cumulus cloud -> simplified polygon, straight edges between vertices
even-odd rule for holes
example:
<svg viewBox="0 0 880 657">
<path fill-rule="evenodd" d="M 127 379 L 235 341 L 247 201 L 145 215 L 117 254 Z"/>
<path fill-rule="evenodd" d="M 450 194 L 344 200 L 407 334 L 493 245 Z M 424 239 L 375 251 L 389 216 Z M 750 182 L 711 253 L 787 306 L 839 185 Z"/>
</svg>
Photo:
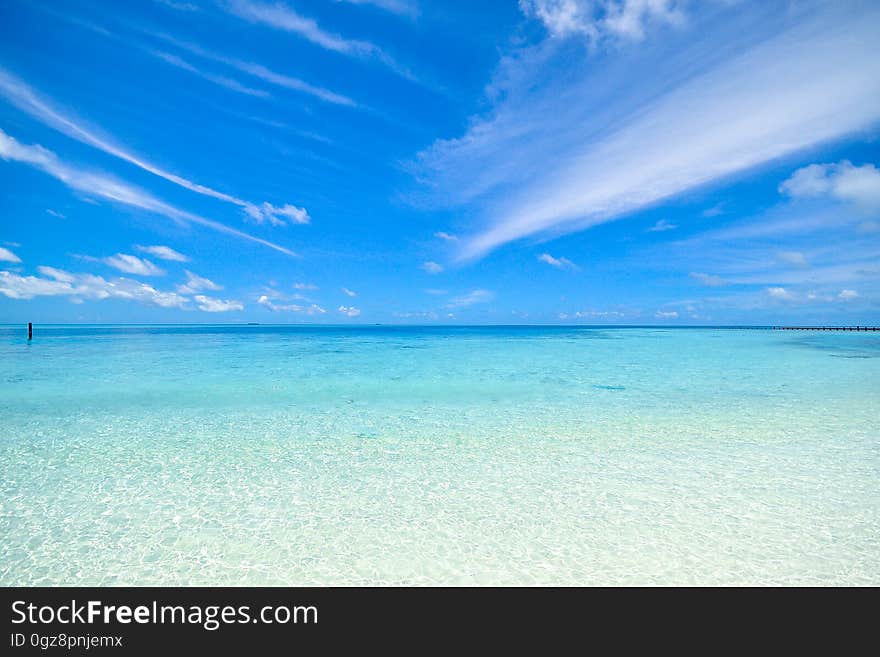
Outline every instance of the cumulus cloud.
<svg viewBox="0 0 880 657">
<path fill-rule="evenodd" d="M 20 263 L 21 259 L 14 253 L 10 250 L 4 247 L 0 247 L 0 261 L 5 262 L 16 263 Z"/>
<path fill-rule="evenodd" d="M 357 293 L 347 288 L 343 287 L 342 286 L 341 290 L 344 294 L 350 297 L 356 297 Z"/>
<path fill-rule="evenodd" d="M 311 218 L 306 210 L 289 204 L 279 207 L 265 202 L 258 206 L 250 204 L 243 208 L 247 215 L 258 223 L 262 223 L 266 222 L 272 225 L 280 226 L 288 223 L 295 224 L 308 224 Z"/>
<path fill-rule="evenodd" d="M 317 290 L 318 288 L 316 285 L 309 283 L 298 282 L 293 284 L 294 289 L 303 290 Z"/>
<path fill-rule="evenodd" d="M 167 246 L 157 245 L 149 246 L 135 245 L 135 249 L 153 256 L 163 260 L 181 262 L 186 262 L 190 259 L 182 254 Z"/>
<path fill-rule="evenodd" d="M 679 314 L 677 311 L 663 311 L 659 310 L 655 312 L 655 317 L 659 319 L 673 319 L 678 318 Z"/>
<path fill-rule="evenodd" d="M 427 261 L 422 264 L 420 268 L 430 274 L 436 274 L 440 273 L 444 270 L 443 266 L 435 262 L 431 261 Z"/>
<path fill-rule="evenodd" d="M 445 306 L 448 308 L 453 308 L 468 307 L 477 304 L 489 302 L 494 298 L 494 293 L 488 290 L 482 289 L 476 289 L 464 295 L 459 296 L 453 299 L 450 303 Z"/>
<path fill-rule="evenodd" d="M 0 294 L 15 299 L 29 299 L 41 296 L 67 296 L 76 301 L 87 299 L 99 300 L 106 299 L 117 299 L 133 301 L 166 308 L 183 308 L 190 300 L 174 292 L 158 290 L 152 286 L 135 280 L 120 278 L 109 280 L 100 276 L 84 273 L 73 273 L 51 267 L 42 266 L 37 268 L 41 276 L 23 276 L 6 271 L 0 271 Z"/>
<path fill-rule="evenodd" d="M 79 167 L 70 165 L 60 160 L 55 153 L 38 145 L 27 145 L 19 142 L 0 129 L 0 159 L 22 163 L 40 170 L 59 180 L 72 189 L 89 197 L 102 199 L 115 203 L 151 212 L 179 222 L 195 224 L 207 227 L 213 230 L 258 243 L 290 256 L 297 255 L 288 249 L 263 239 L 256 237 L 207 218 L 181 210 L 160 200 L 149 193 L 109 175 L 86 171 Z M 2 90 L 3 74 L 0 70 L 0 90 Z"/>
<path fill-rule="evenodd" d="M 183 294 L 194 294 L 198 292 L 209 291 L 220 291 L 222 287 L 211 280 L 193 273 L 185 269 L 185 273 L 187 280 L 185 283 L 178 286 L 177 291 Z"/>
<path fill-rule="evenodd" d="M 197 304 L 198 309 L 203 311 L 212 313 L 221 312 L 237 311 L 242 310 L 244 306 L 241 302 L 233 300 L 224 300 L 197 294 L 194 298 Z"/>
<path fill-rule="evenodd" d="M 771 298 L 777 300 L 789 301 L 794 299 L 794 295 L 790 291 L 785 288 L 781 287 L 770 287 L 765 290 L 766 294 Z"/>
<path fill-rule="evenodd" d="M 622 41 L 638 41 L 643 39 L 647 28 L 652 25 L 677 25 L 683 22 L 685 16 L 681 6 L 684 2 L 673 0 L 520 0 L 520 7 L 526 15 L 541 21 L 552 36 L 559 38 L 575 35 L 586 38 L 594 44 L 607 40 Z"/>
<path fill-rule="evenodd" d="M 337 309 L 340 313 L 349 317 L 355 317 L 360 316 L 361 312 L 358 308 L 352 307 L 347 307 L 342 305 Z"/>
<path fill-rule="evenodd" d="M 837 163 L 827 164 L 812 164 L 797 170 L 785 181 L 779 185 L 780 192 L 794 198 L 829 197 L 842 201 L 852 203 L 873 210 L 880 209 L 880 172 L 873 163 L 855 167 L 851 162 L 845 160 Z"/>
<path fill-rule="evenodd" d="M 543 253 L 537 256 L 538 260 L 558 269 L 568 269 L 575 270 L 579 269 L 577 265 L 567 258 L 563 257 L 558 258 L 553 256 L 548 253 Z"/>
<path fill-rule="evenodd" d="M 850 289 L 843 289 L 838 295 L 838 299 L 845 301 L 849 301 L 854 299 L 858 297 L 859 295 L 857 291 Z"/>
<path fill-rule="evenodd" d="M 166 272 L 150 261 L 133 255 L 127 254 L 119 253 L 99 260 L 105 264 L 126 273 L 144 276 L 161 276 Z"/>
</svg>

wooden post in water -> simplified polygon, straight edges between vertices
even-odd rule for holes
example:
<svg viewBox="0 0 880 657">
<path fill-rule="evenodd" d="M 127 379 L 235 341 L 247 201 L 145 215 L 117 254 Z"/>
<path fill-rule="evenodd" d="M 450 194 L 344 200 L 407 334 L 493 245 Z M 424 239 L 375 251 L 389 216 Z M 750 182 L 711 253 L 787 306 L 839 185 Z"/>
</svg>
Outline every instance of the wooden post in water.
<svg viewBox="0 0 880 657">
<path fill-rule="evenodd" d="M 32 322 L 28 322 L 28 341 L 32 340 L 33 332 L 33 326 Z"/>
</svg>

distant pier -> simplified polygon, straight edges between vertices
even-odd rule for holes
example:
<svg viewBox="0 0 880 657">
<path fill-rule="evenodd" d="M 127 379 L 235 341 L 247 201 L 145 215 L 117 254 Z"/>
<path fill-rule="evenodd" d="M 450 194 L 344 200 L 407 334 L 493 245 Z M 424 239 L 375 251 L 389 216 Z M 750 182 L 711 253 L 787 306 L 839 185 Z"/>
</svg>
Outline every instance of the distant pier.
<svg viewBox="0 0 880 657">
<path fill-rule="evenodd" d="M 772 330 L 787 330 L 810 331 L 876 331 L 880 330 L 880 327 L 874 326 L 792 326 L 773 326 Z"/>
</svg>

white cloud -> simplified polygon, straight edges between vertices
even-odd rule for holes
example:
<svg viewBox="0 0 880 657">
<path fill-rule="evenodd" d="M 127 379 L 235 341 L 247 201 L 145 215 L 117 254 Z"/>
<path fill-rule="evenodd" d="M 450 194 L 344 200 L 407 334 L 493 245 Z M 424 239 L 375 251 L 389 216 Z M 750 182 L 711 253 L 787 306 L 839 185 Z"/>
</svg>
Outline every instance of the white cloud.
<svg viewBox="0 0 880 657">
<path fill-rule="evenodd" d="M 673 319 L 678 318 L 679 314 L 677 311 L 661 311 L 659 310 L 655 312 L 655 317 L 659 319 Z"/>
<path fill-rule="evenodd" d="M 850 301 L 860 296 L 857 291 L 850 289 L 843 289 L 838 295 L 838 299 L 845 301 Z"/>
<path fill-rule="evenodd" d="M 193 43 L 181 40 L 161 32 L 150 32 L 151 36 L 167 42 L 178 48 L 188 51 L 200 57 L 224 64 L 275 86 L 308 94 L 326 102 L 339 105 L 353 107 L 358 105 L 354 100 L 325 88 L 315 86 L 300 79 L 289 76 L 270 69 L 260 64 L 244 61 L 213 52 Z"/>
<path fill-rule="evenodd" d="M 344 294 L 350 297 L 356 297 L 357 293 L 347 288 L 343 287 L 342 286 L 341 290 Z"/>
<path fill-rule="evenodd" d="M 296 256 L 293 252 L 281 246 L 195 214 L 181 210 L 158 199 L 147 192 L 105 174 L 90 172 L 63 162 L 53 152 L 38 145 L 23 145 L 0 129 L 0 159 L 23 163 L 38 169 L 59 180 L 72 189 L 92 197 L 97 197 L 116 203 L 149 211 L 174 220 L 204 226 L 213 230 L 258 243 L 290 256 Z M 0 87 L 2 87 L 2 73 L 0 73 Z"/>
<path fill-rule="evenodd" d="M 267 295 L 263 295 L 258 298 L 258 303 L 263 306 L 274 312 L 291 312 L 302 313 L 310 315 L 323 314 L 327 313 L 325 309 L 316 304 L 312 304 L 308 306 L 304 306 L 299 304 L 277 304 Z"/>
<path fill-rule="evenodd" d="M 880 7 L 864 3 L 856 10 L 842 3 L 804 4 L 789 15 L 759 4 L 708 12 L 704 23 L 697 22 L 668 52 L 657 47 L 578 58 L 572 49 L 550 43 L 518 51 L 504 58 L 488 94 L 494 106 L 484 117 L 472 117 L 468 131 L 458 139 L 439 141 L 420 155 L 420 177 L 434 187 L 436 197 L 477 208 L 482 215 L 482 229 L 465 240 L 459 257 L 473 260 L 508 242 L 539 233 L 551 237 L 607 222 L 778 158 L 868 129 L 880 120 L 880 76 L 876 75 L 880 54 Z M 620 81 L 635 72 L 638 78 L 627 83 L 627 93 L 620 93 Z"/>
<path fill-rule="evenodd" d="M 267 4 L 250 0 L 227 0 L 223 6 L 232 14 L 251 23 L 264 25 L 279 30 L 295 34 L 325 49 L 350 56 L 364 58 L 370 58 L 387 66 L 390 70 L 407 79 L 416 81 L 412 75 L 390 56 L 377 46 L 366 41 L 349 39 L 325 30 L 315 20 L 302 15 L 281 3 Z"/>
<path fill-rule="evenodd" d="M 262 98 L 269 98 L 270 94 L 264 90 L 256 89 L 246 86 L 234 79 L 206 72 L 200 69 L 178 56 L 167 52 L 156 50 L 147 50 L 153 56 L 175 67 L 193 74 L 217 85 L 241 94 Z"/>
<path fill-rule="evenodd" d="M 194 298 L 197 303 L 198 309 L 207 312 L 225 312 L 242 310 L 244 306 L 241 302 L 233 300 L 224 300 L 197 294 Z"/>
<path fill-rule="evenodd" d="M 26 84 L 0 67 L 0 94 L 16 107 L 46 125 L 72 138 L 195 193 L 211 197 L 240 207 L 247 215 L 260 220 L 269 220 L 275 223 L 282 221 L 279 216 L 287 216 L 285 212 L 290 213 L 290 208 L 300 211 L 294 206 L 287 205 L 277 208 L 268 203 L 256 204 L 213 189 L 167 171 L 126 150 L 109 139 L 86 127 L 52 107 L 49 102 L 41 98 Z M 6 137 L 5 133 L 0 132 L 0 136 Z"/>
<path fill-rule="evenodd" d="M 348 317 L 356 317 L 360 315 L 361 311 L 354 307 L 348 307 L 341 305 L 337 310 Z"/>
<path fill-rule="evenodd" d="M 547 253 L 543 253 L 537 256 L 538 260 L 559 269 L 568 269 L 575 270 L 579 269 L 577 265 L 567 258 L 563 257 L 557 258 Z"/>
<path fill-rule="evenodd" d="M 194 294 L 198 292 L 209 291 L 220 291 L 222 287 L 209 279 L 198 275 L 190 271 L 184 270 L 187 277 L 186 283 L 178 286 L 177 291 L 183 294 Z"/>
<path fill-rule="evenodd" d="M 289 204 L 279 207 L 274 206 L 268 203 L 264 203 L 259 206 L 253 205 L 249 205 L 243 209 L 247 215 L 258 223 L 268 222 L 272 225 L 280 226 L 287 223 L 296 224 L 308 224 L 311 218 L 306 210 Z"/>
<path fill-rule="evenodd" d="M 167 308 L 183 308 L 190 300 L 174 292 L 158 290 L 150 285 L 134 280 L 123 278 L 108 280 L 100 276 L 84 273 L 73 273 L 50 267 L 42 266 L 37 268 L 41 276 L 23 276 L 0 270 L 0 294 L 15 299 L 29 299 L 40 296 L 69 296 L 73 300 L 80 301 L 84 299 L 100 300 L 105 299 L 117 299 L 134 301 Z"/>
<path fill-rule="evenodd" d="M 677 225 L 671 223 L 665 219 L 661 219 L 656 222 L 653 226 L 648 229 L 649 232 L 663 232 L 675 229 L 677 228 Z"/>
<path fill-rule="evenodd" d="M 4 247 L 0 247 L 0 262 L 20 263 L 21 259 L 14 253 L 10 250 Z"/>
<path fill-rule="evenodd" d="M 266 25 L 277 29 L 294 33 L 325 49 L 348 54 L 370 54 L 376 47 L 366 42 L 350 40 L 323 30 L 316 21 L 300 14 L 280 3 L 266 4 L 249 0 L 229 0 L 223 4 L 229 12 L 249 22 Z"/>
<path fill-rule="evenodd" d="M 264 66 L 254 63 L 235 60 L 223 59 L 229 64 L 240 70 L 271 84 L 287 89 L 299 91 L 333 104 L 353 107 L 358 104 L 350 98 L 321 87 L 315 86 L 296 78 L 279 73 L 269 69 Z"/>
<path fill-rule="evenodd" d="M 520 7 L 527 16 L 540 20 L 553 37 L 582 36 L 594 43 L 606 40 L 625 40 L 638 41 L 644 38 L 647 27 L 652 24 L 664 24 L 679 25 L 685 20 L 681 6 L 684 2 L 672 0 L 520 0 Z"/>
<path fill-rule="evenodd" d="M 51 216 L 61 219 L 65 219 L 66 217 L 65 215 L 52 209 L 47 209 L 45 212 Z"/>
<path fill-rule="evenodd" d="M 689 275 L 700 283 L 705 286 L 714 287 L 723 286 L 728 284 L 729 282 L 716 275 L 697 272 L 691 272 Z"/>
<path fill-rule="evenodd" d="M 105 264 L 126 273 L 144 276 L 160 276 L 165 274 L 165 271 L 158 267 L 149 260 L 140 258 L 129 254 L 119 253 L 115 255 L 100 259 Z"/>
<path fill-rule="evenodd" d="M 304 290 L 317 290 L 319 286 L 309 283 L 305 283 L 299 282 L 293 284 L 293 289 Z"/>
<path fill-rule="evenodd" d="M 795 198 L 828 196 L 838 200 L 852 203 L 870 209 L 880 209 L 880 171 L 872 164 L 865 164 L 858 167 L 846 160 L 833 164 L 812 164 L 797 170 L 787 180 L 780 184 L 780 192 Z"/>
<path fill-rule="evenodd" d="M 702 216 L 709 218 L 716 217 L 724 214 L 724 203 L 719 203 L 709 208 L 708 208 L 702 212 Z"/>
<path fill-rule="evenodd" d="M 414 0 L 341 0 L 350 4 L 363 5 L 371 5 L 398 15 L 414 18 L 419 14 L 419 10 L 418 3 Z"/>
<path fill-rule="evenodd" d="M 805 268 L 809 267 L 809 263 L 806 257 L 802 252 L 794 251 L 779 251 L 776 256 L 779 261 L 789 265 L 801 268 Z"/>
<path fill-rule="evenodd" d="M 190 259 L 182 254 L 167 246 L 157 245 L 148 246 L 140 245 L 135 245 L 135 249 L 153 256 L 163 260 L 181 262 L 186 262 Z"/>
<path fill-rule="evenodd" d="M 778 300 L 790 301 L 794 299 L 794 295 L 789 291 L 782 287 L 770 287 L 765 290 L 766 294 L 773 299 Z"/>
<path fill-rule="evenodd" d="M 458 237 L 452 234 L 442 231 L 434 232 L 434 236 L 442 240 L 449 242 L 456 242 L 460 239 Z"/>
<path fill-rule="evenodd" d="M 443 266 L 435 262 L 431 261 L 427 261 L 422 264 L 420 268 L 430 274 L 436 274 L 440 273 L 444 270 Z"/>
<path fill-rule="evenodd" d="M 464 295 L 454 298 L 450 303 L 446 305 L 446 308 L 453 308 L 466 307 L 491 301 L 494 297 L 493 292 L 483 289 L 476 289 Z"/>
</svg>

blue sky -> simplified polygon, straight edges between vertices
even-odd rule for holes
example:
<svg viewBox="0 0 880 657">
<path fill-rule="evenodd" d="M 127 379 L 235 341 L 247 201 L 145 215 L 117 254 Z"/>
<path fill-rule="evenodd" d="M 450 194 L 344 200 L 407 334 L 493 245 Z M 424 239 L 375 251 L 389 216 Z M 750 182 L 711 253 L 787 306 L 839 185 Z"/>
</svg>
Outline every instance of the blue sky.
<svg viewBox="0 0 880 657">
<path fill-rule="evenodd" d="M 880 323 L 880 6 L 875 2 L 754 2 L 727 0 L 534 0 L 459 3 L 422 0 L 143 0 L 123 3 L 6 0 L 0 14 L 0 322 L 546 323 L 655 324 Z"/>
</svg>

